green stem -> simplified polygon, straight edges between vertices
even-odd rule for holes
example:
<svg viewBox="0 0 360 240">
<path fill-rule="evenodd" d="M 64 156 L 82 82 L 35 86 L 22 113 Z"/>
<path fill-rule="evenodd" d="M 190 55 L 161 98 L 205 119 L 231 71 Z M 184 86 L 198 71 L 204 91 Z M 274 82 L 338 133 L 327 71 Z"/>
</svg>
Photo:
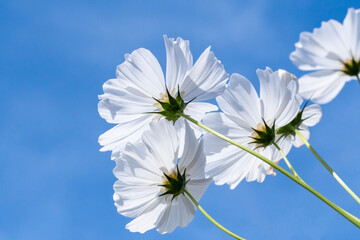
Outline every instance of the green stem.
<svg viewBox="0 0 360 240">
<path fill-rule="evenodd" d="M 333 203 L 329 200 L 300 179 L 294 176 L 281 167 L 276 164 L 253 150 L 242 145 L 219 133 L 203 124 L 182 113 L 181 112 L 181 116 L 198 126 L 220 138 L 235 146 L 236 146 L 253 155 L 265 162 L 286 176 L 313 194 L 332 208 L 359 228 L 360 228 L 360 219 L 359 219 Z"/>
<path fill-rule="evenodd" d="M 239 236 L 226 229 L 226 228 L 221 225 L 210 216 L 199 204 L 189 192 L 185 189 L 184 190 L 184 191 L 196 206 L 211 222 L 223 231 L 230 235 L 231 236 L 239 240 L 244 240 L 246 239 L 242 238 Z"/>
<path fill-rule="evenodd" d="M 295 170 L 290 163 L 286 156 L 278 145 L 274 142 L 273 143 L 274 147 L 275 146 L 282 156 L 282 157 L 291 171 L 292 171 L 293 175 L 298 178 L 301 179 L 299 175 L 297 174 Z"/>
<path fill-rule="evenodd" d="M 334 171 L 321 157 L 314 149 L 309 143 L 298 130 L 295 130 L 296 133 L 301 139 L 308 148 L 319 161 L 332 175 L 343 188 L 360 204 L 360 199 L 343 181 Z"/>
</svg>

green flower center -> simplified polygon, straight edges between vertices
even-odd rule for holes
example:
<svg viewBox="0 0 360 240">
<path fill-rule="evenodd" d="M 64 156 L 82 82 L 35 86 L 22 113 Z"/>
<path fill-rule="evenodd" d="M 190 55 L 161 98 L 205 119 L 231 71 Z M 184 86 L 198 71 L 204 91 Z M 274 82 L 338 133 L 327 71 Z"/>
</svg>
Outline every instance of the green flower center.
<svg viewBox="0 0 360 240">
<path fill-rule="evenodd" d="M 175 123 L 178 118 L 180 118 L 187 105 L 195 99 L 195 98 L 186 103 L 184 101 L 181 96 L 185 93 L 180 91 L 178 86 L 178 91 L 176 95 L 176 97 L 174 97 L 174 92 L 176 92 L 172 90 L 173 94 L 170 93 L 166 86 L 166 93 L 162 93 L 158 99 L 153 97 L 153 98 L 156 102 L 153 106 L 160 110 L 157 112 L 149 112 L 164 116 L 166 120 L 172 121 Z"/>
<path fill-rule="evenodd" d="M 162 184 L 158 186 L 164 187 L 166 191 L 159 196 L 170 195 L 172 195 L 172 200 L 176 197 L 181 194 L 184 194 L 184 192 L 186 185 L 189 180 L 186 180 L 186 170 L 185 168 L 183 174 L 180 173 L 178 166 L 177 165 L 177 170 L 171 169 L 169 174 L 163 173 L 164 174 L 163 179 L 163 184 Z"/>
<path fill-rule="evenodd" d="M 272 127 L 271 126 L 270 128 L 263 118 L 263 123 L 259 123 L 256 128 L 252 128 L 253 130 L 254 131 L 250 137 L 254 140 L 252 143 L 256 145 L 256 147 L 255 149 L 262 147 L 264 148 L 272 144 L 275 140 L 275 134 L 276 136 L 275 129 L 275 121 Z"/>
<path fill-rule="evenodd" d="M 353 76 L 358 76 L 360 72 L 360 60 L 357 60 L 353 58 L 352 59 L 347 61 L 343 62 L 343 70 L 342 70 L 346 75 Z"/>
</svg>

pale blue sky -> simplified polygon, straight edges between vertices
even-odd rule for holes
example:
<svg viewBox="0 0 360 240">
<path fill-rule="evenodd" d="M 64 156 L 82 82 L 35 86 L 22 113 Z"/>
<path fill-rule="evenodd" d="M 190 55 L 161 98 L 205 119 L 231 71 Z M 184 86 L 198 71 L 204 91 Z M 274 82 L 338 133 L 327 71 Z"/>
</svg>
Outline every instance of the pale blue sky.
<svg viewBox="0 0 360 240">
<path fill-rule="evenodd" d="M 97 114 L 97 95 L 102 94 L 102 85 L 108 78 L 115 78 L 115 67 L 124 61 L 123 55 L 143 46 L 152 51 L 165 70 L 165 50 L 162 36 L 179 37 L 190 40 L 195 60 L 209 44 L 229 73 L 237 72 L 247 77 L 258 87 L 255 69 L 268 66 L 274 69 L 282 68 L 299 76 L 303 74 L 288 60 L 301 31 L 311 31 L 325 20 L 334 19 L 342 21 L 349 7 L 360 8 L 359 1 L 212 1 L 81 1 L 9 0 L 0 2 L 0 106 L 2 110 L 0 124 L 0 240 L 36 239 L 205 239 L 209 240 L 232 239 L 214 226 L 198 211 L 193 221 L 185 228 L 177 228 L 172 234 L 160 235 L 154 229 L 144 234 L 131 233 L 124 228 L 129 219 L 117 214 L 112 200 L 114 177 L 111 172 L 115 164 L 110 159 L 110 152 L 100 153 L 97 137 L 112 126 Z M 360 231 L 345 219 L 312 195 L 279 173 L 274 177 L 268 176 L 263 184 L 243 182 L 232 192 L 227 186 L 216 186 L 212 184 L 200 202 L 213 217 L 234 232 L 248 239 L 360 239 Z M 323 118 L 319 124 L 311 129 L 311 143 L 355 191 L 360 194 L 360 164 L 358 150 L 359 141 L 360 103 L 359 84 L 354 81 L 347 84 L 341 93 L 330 103 L 323 106 Z M 293 148 L 289 157 L 297 171 L 305 180 L 330 199 L 360 217 L 360 207 L 331 177 L 305 148 L 297 149 Z"/>
</svg>

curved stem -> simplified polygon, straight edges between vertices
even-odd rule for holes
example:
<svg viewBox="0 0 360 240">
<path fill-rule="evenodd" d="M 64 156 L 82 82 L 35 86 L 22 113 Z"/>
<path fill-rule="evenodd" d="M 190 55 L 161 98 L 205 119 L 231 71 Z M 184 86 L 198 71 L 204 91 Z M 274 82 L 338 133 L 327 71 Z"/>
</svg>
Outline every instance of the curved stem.
<svg viewBox="0 0 360 240">
<path fill-rule="evenodd" d="M 301 139 L 308 148 L 319 161 L 332 175 L 343 188 L 360 204 L 360 199 L 343 181 L 334 171 L 321 157 L 312 147 L 309 143 L 302 135 L 298 130 L 295 130 L 296 133 Z"/>
<path fill-rule="evenodd" d="M 294 176 L 281 167 L 276 164 L 275 163 L 256 152 L 240 144 L 221 134 L 201 123 L 182 113 L 181 112 L 181 116 L 198 126 L 220 138 L 226 141 L 231 144 L 236 146 L 253 155 L 257 157 L 271 166 L 292 180 L 313 194 L 332 208 L 351 222 L 360 229 L 360 219 L 351 214 L 333 203 L 329 200 L 300 179 Z"/>
<path fill-rule="evenodd" d="M 299 175 L 297 174 L 295 170 L 290 163 L 286 156 L 278 145 L 274 142 L 273 143 L 274 145 L 278 150 L 282 156 L 282 157 L 286 163 L 289 168 L 292 172 L 294 176 L 299 178 L 300 179 L 301 179 Z"/>
<path fill-rule="evenodd" d="M 221 225 L 210 216 L 199 204 L 193 197 L 185 188 L 184 191 L 192 201 L 199 210 L 215 225 L 223 231 L 235 238 L 239 240 L 244 240 L 246 239 L 242 238 L 228 230 L 224 227 Z"/>
</svg>

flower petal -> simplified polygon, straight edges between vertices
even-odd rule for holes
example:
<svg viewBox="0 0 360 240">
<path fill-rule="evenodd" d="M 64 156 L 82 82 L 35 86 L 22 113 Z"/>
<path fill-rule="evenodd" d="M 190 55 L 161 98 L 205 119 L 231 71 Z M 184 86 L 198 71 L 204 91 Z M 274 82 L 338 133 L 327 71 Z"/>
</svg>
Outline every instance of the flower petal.
<svg viewBox="0 0 360 240">
<path fill-rule="evenodd" d="M 197 152 L 201 153 L 202 150 L 203 152 L 203 145 L 202 143 L 200 148 L 199 146 L 199 142 L 195 136 L 194 132 L 191 128 L 187 122 L 184 122 L 185 129 L 184 134 L 181 139 L 182 140 L 179 141 L 184 142 L 184 149 L 178 164 L 179 168 L 182 169 L 186 168 L 187 173 L 194 160 L 196 162 L 199 156 L 198 155 L 196 159 L 193 158 L 197 155 Z M 200 159 L 200 161 L 201 161 L 205 159 Z"/>
<path fill-rule="evenodd" d="M 299 42 L 295 44 L 296 50 L 290 54 L 290 58 L 297 67 L 302 70 L 325 70 L 323 69 L 341 70 L 342 66 L 341 61 L 351 57 L 349 49 L 347 45 L 346 37 L 343 26 L 338 22 L 334 20 L 331 20 L 327 22 L 323 22 L 320 28 L 315 28 L 312 34 L 307 32 L 301 33 Z"/>
<path fill-rule="evenodd" d="M 189 45 L 189 41 L 181 39 L 182 38 L 177 38 L 176 41 L 172 38 L 168 38 L 164 34 L 164 38 L 166 50 L 166 57 L 167 61 L 166 70 L 166 84 L 170 92 L 175 90 L 176 92 L 178 86 L 181 86 L 185 76 L 191 68 L 193 64 L 193 58 L 190 49 Z"/>
<path fill-rule="evenodd" d="M 235 73 L 231 75 L 230 81 L 223 94 L 216 98 L 219 105 L 223 112 L 229 115 L 239 118 L 240 122 L 244 125 L 250 127 L 256 127 L 261 120 L 261 106 L 259 98 L 251 82 L 241 75 Z"/>
<path fill-rule="evenodd" d="M 207 156 L 206 175 L 213 178 L 215 184 L 220 185 L 226 184 L 230 185 L 230 188 L 233 189 L 246 177 L 248 181 L 252 181 L 258 179 L 261 181 L 263 180 L 262 174 L 266 174 L 266 170 L 262 170 L 269 167 L 260 168 L 259 166 L 265 163 L 255 157 L 240 149 L 233 145 L 229 145 L 217 154 Z"/>
<path fill-rule="evenodd" d="M 121 151 L 122 148 L 124 148 L 127 142 L 135 142 L 141 139 L 141 136 L 144 131 L 149 128 L 149 124 L 152 120 L 152 115 L 144 115 L 138 118 L 128 122 L 119 124 L 109 130 L 101 135 L 98 140 L 99 144 L 103 146 L 99 151 L 110 151 L 108 150 L 117 151 Z"/>
<path fill-rule="evenodd" d="M 307 126 L 313 126 L 317 124 L 320 120 L 322 116 L 322 111 L 320 106 L 316 104 L 313 104 L 305 108 L 302 115 L 303 122 L 302 123 Z"/>
<path fill-rule="evenodd" d="M 179 142 L 177 134 L 175 129 L 172 125 L 172 123 L 164 119 L 162 119 L 157 122 L 150 123 L 150 130 L 144 132 L 142 138 L 143 142 L 149 151 L 153 162 L 162 169 L 163 172 L 168 173 L 171 169 L 175 167 L 178 158 Z"/>
<path fill-rule="evenodd" d="M 164 213 L 166 206 L 166 202 L 164 198 L 157 198 L 156 200 L 152 202 L 146 211 L 144 212 L 139 216 L 127 224 L 126 227 L 128 229 L 132 232 L 138 232 L 143 233 L 153 228 L 157 225 L 159 221 L 162 217 Z"/>
<path fill-rule="evenodd" d="M 186 187 L 188 191 L 195 199 L 195 200 L 199 201 L 203 195 L 209 185 L 212 181 L 211 177 L 207 179 L 201 179 L 193 180 L 195 179 L 190 179 Z"/>
<path fill-rule="evenodd" d="M 114 198 L 118 213 L 123 215 L 127 217 L 136 217 L 140 215 L 150 206 L 152 202 L 157 201 L 155 200 L 159 198 L 160 192 L 159 186 L 150 186 L 145 184 L 141 185 L 135 185 L 133 186 L 127 183 L 121 181 L 117 181 L 114 185 L 115 194 L 121 199 L 121 203 L 118 199 L 118 201 Z"/>
<path fill-rule="evenodd" d="M 184 152 L 179 162 L 179 168 L 184 169 L 186 168 L 186 173 L 189 174 L 190 178 L 194 180 L 197 179 L 204 179 L 205 177 L 205 170 L 206 158 L 204 152 L 204 143 L 203 139 L 201 139 L 199 144 L 194 135 L 193 133 L 191 137 L 194 140 L 190 140 L 189 137 L 185 138 L 185 143 Z"/>
<path fill-rule="evenodd" d="M 193 218 L 195 214 L 195 206 L 189 202 L 190 200 L 186 197 L 182 195 L 178 195 L 177 199 L 171 200 L 171 197 L 167 198 L 167 205 L 164 213 L 161 219 L 157 225 L 157 231 L 163 234 L 173 232 L 177 226 L 185 227 Z"/>
<path fill-rule="evenodd" d="M 217 59 L 212 51 L 211 52 L 209 46 L 201 55 L 192 68 L 184 80 L 179 90 L 184 91 L 183 99 L 188 102 L 196 97 L 196 101 L 201 101 L 210 99 L 215 97 L 219 95 L 224 91 L 226 82 L 228 78 L 228 75 L 225 71 L 223 66 L 219 60 Z"/>
<path fill-rule="evenodd" d="M 210 113 L 206 115 L 203 121 L 205 125 L 214 130 L 230 138 L 231 139 L 240 143 L 245 143 L 251 141 L 250 137 L 253 131 L 250 127 L 245 128 L 241 126 L 241 119 L 238 119 L 231 116 L 223 113 L 215 112 L 217 113 Z M 220 150 L 225 147 L 229 144 L 225 141 L 206 131 L 204 134 L 205 147 L 205 151 L 206 155 L 222 151 Z"/>
<path fill-rule="evenodd" d="M 343 87 L 346 81 L 352 78 L 344 75 L 342 73 L 329 70 L 324 70 L 310 73 L 303 76 L 299 79 L 299 93 L 302 97 L 306 99 L 310 99 L 314 102 L 320 104 L 324 104 L 329 102 L 334 99 Z"/>
<path fill-rule="evenodd" d="M 154 111 L 155 107 L 152 105 L 156 102 L 152 98 L 147 95 L 145 95 L 138 91 L 134 91 L 134 89 L 128 88 L 121 84 L 121 80 L 117 79 L 109 79 L 103 86 L 104 94 L 99 96 L 100 101 L 98 104 L 98 109 L 99 113 L 107 122 L 112 123 L 122 123 L 126 122 L 131 121 L 142 116 L 144 112 L 149 112 Z"/>
<path fill-rule="evenodd" d="M 298 91 L 298 87 L 297 80 L 295 76 L 283 70 L 279 70 L 274 72 L 268 67 L 264 70 L 257 69 L 257 73 L 260 81 L 260 97 L 263 102 L 264 108 L 263 118 L 267 121 L 275 121 L 278 126 L 283 126 L 292 121 L 297 114 L 301 103 L 302 99 L 297 97 Z"/>
<path fill-rule="evenodd" d="M 198 121 L 201 121 L 204 117 L 207 112 L 217 111 L 218 109 L 219 108 L 215 105 L 210 103 L 204 102 L 190 102 L 192 103 L 188 104 L 184 111 L 185 114 L 188 115 L 194 119 Z"/>
<path fill-rule="evenodd" d="M 140 142 L 134 143 L 136 144 L 128 143 L 125 149 L 119 157 L 115 159 L 116 165 L 112 173 L 120 180 L 126 182 L 130 182 L 136 185 L 137 183 L 133 180 L 140 180 L 142 185 L 145 181 L 148 185 L 157 185 L 162 182 L 163 173 L 155 162 L 151 161 L 152 160 L 149 156 L 150 154 L 147 148 L 144 148 L 144 144 Z"/>
<path fill-rule="evenodd" d="M 164 84 L 164 80 L 163 73 L 159 64 L 157 60 L 152 53 L 148 50 L 143 48 L 139 48 L 131 53 L 132 54 L 125 55 L 125 62 L 121 64 L 117 67 L 117 77 L 121 83 L 127 87 L 131 87 L 134 89 L 151 98 L 152 97 L 158 98 L 161 96 L 158 94 L 165 92 Z"/>
<path fill-rule="evenodd" d="M 346 36 L 348 40 L 348 44 L 352 55 L 354 57 L 358 60 L 360 59 L 360 9 L 349 8 L 346 16 L 343 22 L 344 33 Z"/>
</svg>

